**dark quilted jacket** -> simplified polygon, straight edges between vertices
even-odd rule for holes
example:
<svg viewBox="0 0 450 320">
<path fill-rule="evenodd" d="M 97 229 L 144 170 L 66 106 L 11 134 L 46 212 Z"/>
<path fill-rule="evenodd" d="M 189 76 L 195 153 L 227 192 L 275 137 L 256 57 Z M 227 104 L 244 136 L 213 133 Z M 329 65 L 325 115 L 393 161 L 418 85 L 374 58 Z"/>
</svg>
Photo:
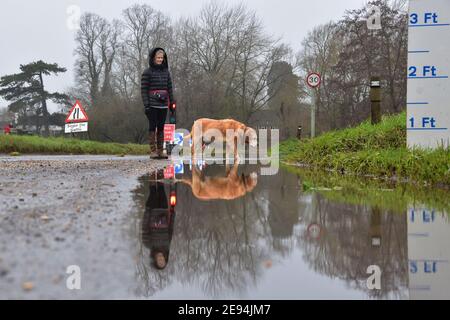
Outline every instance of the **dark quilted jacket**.
<svg viewBox="0 0 450 320">
<path fill-rule="evenodd" d="M 168 92 L 170 101 L 174 101 L 172 83 L 170 72 L 168 66 L 168 61 L 166 53 L 162 48 L 156 47 L 150 51 L 149 58 L 149 67 L 143 73 L 141 79 L 141 94 L 143 103 L 146 109 L 150 107 L 167 108 L 169 104 L 165 104 L 162 102 L 155 96 L 149 93 L 152 90 L 167 90 Z M 160 65 L 154 65 L 154 56 L 159 49 L 164 51 L 164 62 Z"/>
</svg>

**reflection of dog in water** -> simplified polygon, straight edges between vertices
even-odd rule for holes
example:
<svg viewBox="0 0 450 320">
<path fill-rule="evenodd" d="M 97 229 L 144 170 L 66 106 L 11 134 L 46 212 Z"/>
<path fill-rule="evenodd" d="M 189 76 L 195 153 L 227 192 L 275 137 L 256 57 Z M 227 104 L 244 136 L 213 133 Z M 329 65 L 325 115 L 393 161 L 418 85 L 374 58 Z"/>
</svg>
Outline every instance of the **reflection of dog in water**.
<svg viewBox="0 0 450 320">
<path fill-rule="evenodd" d="M 184 178 L 180 181 L 190 186 L 195 197 L 201 200 L 216 200 L 214 199 L 230 200 L 238 198 L 253 190 L 257 183 L 257 174 L 254 172 L 247 175 L 242 174 L 240 177 L 238 174 L 238 163 L 236 162 L 231 169 L 231 171 L 227 165 L 225 177 L 210 177 L 206 176 L 195 166 L 193 166 L 191 179 L 186 179 Z"/>
<path fill-rule="evenodd" d="M 202 152 L 206 146 L 214 142 L 221 143 L 225 142 L 227 155 L 228 157 L 228 151 L 233 148 L 235 159 L 239 159 L 238 150 L 238 143 L 243 143 L 248 144 L 252 147 L 257 147 L 257 134 L 256 130 L 242 123 L 232 119 L 216 120 L 215 119 L 201 118 L 194 122 L 190 135 L 183 138 L 187 140 L 192 139 L 191 154 L 196 157 L 195 151 L 196 145 L 200 141 Z M 229 134 L 233 133 L 233 136 L 227 136 L 227 130 Z"/>
</svg>

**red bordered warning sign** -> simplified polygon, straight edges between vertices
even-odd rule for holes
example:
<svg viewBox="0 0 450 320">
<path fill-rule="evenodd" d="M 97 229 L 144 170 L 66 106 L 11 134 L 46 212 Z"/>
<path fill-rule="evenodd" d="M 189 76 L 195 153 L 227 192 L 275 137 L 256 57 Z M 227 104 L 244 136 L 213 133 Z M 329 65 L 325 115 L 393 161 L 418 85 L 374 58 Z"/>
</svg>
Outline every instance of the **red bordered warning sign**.
<svg viewBox="0 0 450 320">
<path fill-rule="evenodd" d="M 320 74 L 315 72 L 310 72 L 312 73 L 309 73 L 306 79 L 306 81 L 309 87 L 314 88 L 319 87 L 321 83 L 321 78 Z"/>
<path fill-rule="evenodd" d="M 70 110 L 67 117 L 65 121 L 65 123 L 69 123 L 86 122 L 89 120 L 87 115 L 85 111 L 80 102 L 80 101 L 77 100 L 76 102 Z"/>
</svg>

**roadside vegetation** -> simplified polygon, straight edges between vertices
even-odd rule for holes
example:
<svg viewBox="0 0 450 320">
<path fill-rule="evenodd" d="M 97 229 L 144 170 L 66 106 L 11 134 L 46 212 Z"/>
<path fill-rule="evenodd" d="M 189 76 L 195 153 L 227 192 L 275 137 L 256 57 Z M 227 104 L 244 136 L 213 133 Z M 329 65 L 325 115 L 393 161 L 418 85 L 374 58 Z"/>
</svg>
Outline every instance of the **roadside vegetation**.
<svg viewBox="0 0 450 320">
<path fill-rule="evenodd" d="M 328 132 L 313 139 L 298 140 L 292 139 L 282 142 L 280 146 L 280 156 L 283 162 L 288 164 L 336 172 L 344 174 L 351 174 L 384 178 L 413 182 L 423 185 L 431 185 L 446 188 L 450 188 L 450 149 L 442 147 L 435 150 L 427 150 L 417 149 L 411 150 L 406 147 L 406 112 L 391 116 L 384 116 L 380 124 L 372 125 L 369 120 L 356 127 Z"/>
<path fill-rule="evenodd" d="M 362 178 L 350 175 L 344 176 L 338 173 L 325 173 L 320 171 L 284 165 L 283 168 L 292 173 L 297 175 L 301 178 L 304 192 L 318 192 L 326 198 L 333 201 L 350 204 L 377 207 L 399 213 L 403 213 L 413 207 L 420 208 L 422 207 L 431 208 L 437 211 L 450 214 L 449 191 L 444 189 L 434 189 L 430 193 L 430 189 L 407 183 L 400 183 L 395 181 L 376 178 Z"/>
<path fill-rule="evenodd" d="M 77 138 L 51 137 L 47 138 L 36 136 L 1 135 L 0 135 L 0 153 L 4 153 L 13 155 L 28 154 L 89 154 L 140 155 L 144 155 L 148 153 L 148 145 L 109 143 L 105 143 L 94 141 L 75 139 Z"/>
</svg>

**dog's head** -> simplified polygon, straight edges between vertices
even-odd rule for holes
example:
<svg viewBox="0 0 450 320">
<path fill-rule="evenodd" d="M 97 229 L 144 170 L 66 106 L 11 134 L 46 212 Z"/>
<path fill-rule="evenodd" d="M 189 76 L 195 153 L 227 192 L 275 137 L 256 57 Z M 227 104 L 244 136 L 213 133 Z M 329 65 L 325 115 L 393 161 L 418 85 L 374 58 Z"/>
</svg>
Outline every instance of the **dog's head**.
<svg viewBox="0 0 450 320">
<path fill-rule="evenodd" d="M 258 139 L 256 130 L 252 128 L 248 127 L 245 130 L 245 143 L 249 144 L 252 147 L 256 147 L 258 143 Z"/>
</svg>

